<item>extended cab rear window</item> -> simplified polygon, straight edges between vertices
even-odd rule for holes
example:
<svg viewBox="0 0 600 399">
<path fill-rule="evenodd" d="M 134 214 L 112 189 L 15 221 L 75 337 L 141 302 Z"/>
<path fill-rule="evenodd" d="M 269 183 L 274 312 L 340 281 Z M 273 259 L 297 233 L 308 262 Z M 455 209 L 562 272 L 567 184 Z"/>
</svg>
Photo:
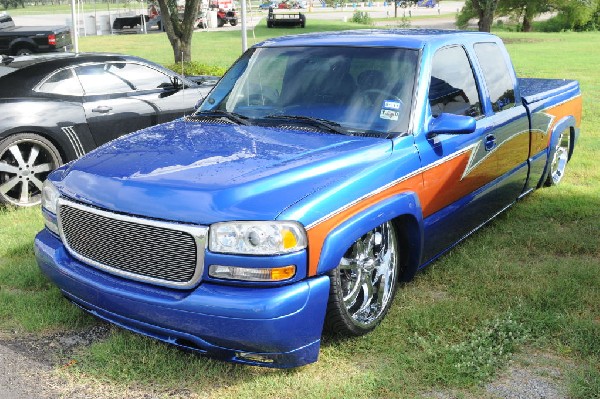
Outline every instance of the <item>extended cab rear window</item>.
<svg viewBox="0 0 600 399">
<path fill-rule="evenodd" d="M 514 107 L 516 103 L 515 100 L 514 83 L 512 79 L 504 56 L 499 46 L 495 43 L 478 43 L 474 45 L 477 58 L 481 67 L 488 90 L 493 111 L 497 112 Z"/>
<path fill-rule="evenodd" d="M 431 79 L 429 91 L 429 99 L 432 115 L 435 117 L 443 113 L 471 116 L 476 118 L 482 115 L 481 103 L 478 90 L 471 65 L 464 49 L 460 46 L 453 46 L 443 48 L 437 51 L 433 58 L 432 65 Z"/>
</svg>

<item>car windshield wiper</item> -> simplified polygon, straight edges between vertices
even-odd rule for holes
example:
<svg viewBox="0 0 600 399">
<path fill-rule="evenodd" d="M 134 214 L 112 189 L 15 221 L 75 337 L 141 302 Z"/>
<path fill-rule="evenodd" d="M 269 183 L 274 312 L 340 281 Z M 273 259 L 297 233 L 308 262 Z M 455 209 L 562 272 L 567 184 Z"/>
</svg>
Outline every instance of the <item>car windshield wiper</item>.
<svg viewBox="0 0 600 399">
<path fill-rule="evenodd" d="M 333 133 L 347 135 L 346 131 L 342 129 L 340 124 L 336 122 L 331 121 L 324 119 L 312 117 L 297 115 L 282 115 L 275 114 L 264 117 L 270 119 L 279 119 L 296 121 L 314 126 L 328 131 Z"/>
<path fill-rule="evenodd" d="M 249 118 L 243 115 L 237 113 L 220 110 L 209 110 L 197 112 L 194 116 L 202 116 L 213 117 L 217 118 L 222 117 L 229 119 L 231 121 L 236 123 L 240 125 L 250 125 Z"/>
</svg>

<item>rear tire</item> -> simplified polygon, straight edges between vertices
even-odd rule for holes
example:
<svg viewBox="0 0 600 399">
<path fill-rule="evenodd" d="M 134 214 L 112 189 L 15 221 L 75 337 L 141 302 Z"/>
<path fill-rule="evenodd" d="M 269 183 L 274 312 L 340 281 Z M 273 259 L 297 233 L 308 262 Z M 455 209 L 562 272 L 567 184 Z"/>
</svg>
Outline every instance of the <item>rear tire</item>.
<svg viewBox="0 0 600 399">
<path fill-rule="evenodd" d="M 237 24 L 237 20 L 235 19 L 231 19 L 230 21 L 230 25 L 232 26 L 236 26 Z"/>
<path fill-rule="evenodd" d="M 553 156 L 550 162 L 550 169 L 545 184 L 547 186 L 554 186 L 560 183 L 564 175 L 567 163 L 568 163 L 571 151 L 571 147 L 572 143 L 570 129 L 567 129 L 561 132 L 553 152 Z"/>
<path fill-rule="evenodd" d="M 63 161 L 57 148 L 48 140 L 38 135 L 30 133 L 21 133 L 10 136 L 0 142 L 0 204 L 11 204 L 17 206 L 32 206 L 40 203 L 42 186 L 43 182 L 51 171 L 62 165 Z"/>
<path fill-rule="evenodd" d="M 401 271 L 398 235 L 392 222 L 386 222 L 362 236 L 347 250 L 337 267 L 329 273 L 330 281 L 330 295 L 325 320 L 325 330 L 334 334 L 348 336 L 360 336 L 372 331 L 385 317 L 393 301 Z"/>
<path fill-rule="evenodd" d="M 21 47 L 15 51 L 15 55 L 18 56 L 26 56 L 31 55 L 33 54 L 33 50 L 31 48 L 27 47 Z"/>
</svg>

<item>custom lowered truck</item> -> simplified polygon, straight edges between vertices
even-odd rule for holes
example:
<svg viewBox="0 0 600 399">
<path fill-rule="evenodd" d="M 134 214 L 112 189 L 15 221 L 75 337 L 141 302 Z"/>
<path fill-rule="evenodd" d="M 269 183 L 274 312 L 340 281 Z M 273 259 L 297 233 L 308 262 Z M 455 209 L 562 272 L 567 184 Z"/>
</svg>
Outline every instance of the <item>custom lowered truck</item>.
<svg viewBox="0 0 600 399">
<path fill-rule="evenodd" d="M 578 137 L 581 115 L 581 95 L 577 81 L 517 78 L 501 40 L 493 35 L 475 32 L 370 30 L 291 36 L 268 40 L 249 49 L 226 73 L 193 116 L 150 128 L 115 140 L 52 173 L 44 185 L 42 205 L 46 228 L 36 236 L 35 250 L 39 266 L 69 300 L 98 317 L 128 329 L 188 349 L 230 361 L 273 367 L 293 367 L 317 361 L 322 330 L 353 336 L 369 333 L 386 316 L 398 286 L 510 205 L 540 186 L 559 184 Z"/>
</svg>

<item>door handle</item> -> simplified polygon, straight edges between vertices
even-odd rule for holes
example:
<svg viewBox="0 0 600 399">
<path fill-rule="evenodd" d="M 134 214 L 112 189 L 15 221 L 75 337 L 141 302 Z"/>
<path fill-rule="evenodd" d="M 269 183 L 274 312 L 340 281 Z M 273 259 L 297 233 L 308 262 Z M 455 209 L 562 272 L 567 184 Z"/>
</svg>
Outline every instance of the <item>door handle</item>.
<svg viewBox="0 0 600 399">
<path fill-rule="evenodd" d="M 494 135 L 490 134 L 486 136 L 485 141 L 485 150 L 487 151 L 491 151 L 496 145 L 496 139 Z"/>
<path fill-rule="evenodd" d="M 108 106 L 99 106 L 97 107 L 92 109 L 92 112 L 101 113 L 107 113 L 111 111 L 112 109 L 112 107 Z"/>
</svg>

